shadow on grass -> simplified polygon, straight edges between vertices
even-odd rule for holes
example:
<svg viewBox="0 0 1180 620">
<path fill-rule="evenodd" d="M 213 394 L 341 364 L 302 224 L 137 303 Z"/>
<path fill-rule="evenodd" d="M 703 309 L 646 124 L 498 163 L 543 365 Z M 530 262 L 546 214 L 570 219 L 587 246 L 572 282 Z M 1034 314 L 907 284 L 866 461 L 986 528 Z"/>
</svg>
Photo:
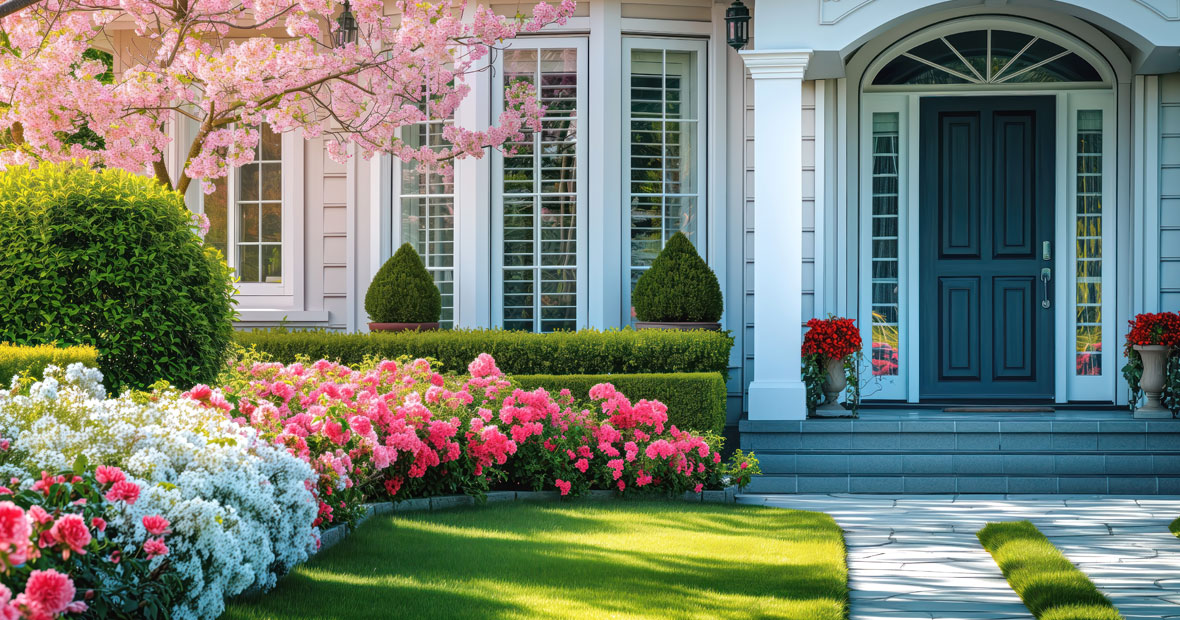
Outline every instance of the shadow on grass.
<svg viewBox="0 0 1180 620">
<path fill-rule="evenodd" d="M 846 617 L 847 579 L 840 533 L 830 518 L 823 514 L 748 507 L 714 507 L 659 503 L 581 504 L 521 504 L 373 519 L 343 543 L 287 576 L 272 593 L 234 601 L 228 618 L 541 617 L 600 617 L 604 616 L 838 619 Z"/>
</svg>

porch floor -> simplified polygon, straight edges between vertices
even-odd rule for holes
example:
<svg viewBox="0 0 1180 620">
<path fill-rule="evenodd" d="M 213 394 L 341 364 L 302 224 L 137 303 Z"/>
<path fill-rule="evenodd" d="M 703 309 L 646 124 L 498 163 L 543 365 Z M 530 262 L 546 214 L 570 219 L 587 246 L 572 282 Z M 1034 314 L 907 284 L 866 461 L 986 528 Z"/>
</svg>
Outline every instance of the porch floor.
<svg viewBox="0 0 1180 620">
<path fill-rule="evenodd" d="M 1032 420 L 1066 421 L 1087 420 L 1120 420 L 1135 421 L 1132 415 L 1127 408 L 1115 409 L 1111 408 L 1101 409 L 1055 409 L 1051 412 L 1033 411 L 993 412 L 949 412 L 939 408 L 885 409 L 862 408 L 858 419 L 864 421 L 949 420 L 966 421 L 992 420 L 997 421 Z"/>
</svg>

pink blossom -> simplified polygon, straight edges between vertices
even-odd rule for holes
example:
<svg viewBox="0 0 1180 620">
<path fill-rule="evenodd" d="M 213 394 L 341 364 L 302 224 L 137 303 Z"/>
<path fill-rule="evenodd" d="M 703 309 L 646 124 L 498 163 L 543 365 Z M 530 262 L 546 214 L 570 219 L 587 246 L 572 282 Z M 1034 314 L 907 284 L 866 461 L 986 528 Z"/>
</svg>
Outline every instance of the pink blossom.
<svg viewBox="0 0 1180 620">
<path fill-rule="evenodd" d="M 51 618 L 66 610 L 72 601 L 76 592 L 73 582 L 68 576 L 53 569 L 32 571 L 26 583 L 24 592 L 16 598 L 18 606 L 24 606 L 32 612 L 34 617 L 43 616 Z"/>
<path fill-rule="evenodd" d="M 170 524 L 168 520 L 159 515 L 143 516 L 142 523 L 146 531 L 151 535 L 156 536 L 160 536 L 168 533 Z"/>
<path fill-rule="evenodd" d="M 565 481 L 559 479 L 555 481 L 555 486 L 559 489 L 562 496 L 565 496 L 569 494 L 571 489 L 571 482 Z"/>
<path fill-rule="evenodd" d="M 113 502 L 118 501 L 123 501 L 130 505 L 134 504 L 137 500 L 140 492 L 138 485 L 128 481 L 122 481 L 114 483 L 110 490 L 106 493 L 105 498 L 109 501 Z"/>
<path fill-rule="evenodd" d="M 77 514 L 68 514 L 59 518 L 49 531 L 57 541 L 67 546 L 70 551 L 81 555 L 86 553 L 85 548 L 91 541 L 91 535 L 82 516 Z"/>
<path fill-rule="evenodd" d="M 110 484 L 114 484 L 125 480 L 125 474 L 117 467 L 101 465 L 96 468 L 95 474 L 95 478 L 98 483 L 102 485 Z"/>
<path fill-rule="evenodd" d="M 162 538 L 153 538 L 144 542 L 143 549 L 149 560 L 159 556 L 163 556 L 169 554 L 169 550 Z"/>
</svg>

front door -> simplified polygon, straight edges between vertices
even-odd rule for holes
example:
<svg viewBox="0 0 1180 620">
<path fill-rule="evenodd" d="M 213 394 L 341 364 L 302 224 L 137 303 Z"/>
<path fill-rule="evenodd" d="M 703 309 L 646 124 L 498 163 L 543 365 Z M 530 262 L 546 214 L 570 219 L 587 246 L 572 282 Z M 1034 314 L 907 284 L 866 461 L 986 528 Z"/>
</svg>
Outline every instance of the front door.
<svg viewBox="0 0 1180 620">
<path fill-rule="evenodd" d="M 1008 97 L 928 97 L 921 99 L 920 140 L 920 201 L 919 272 L 921 364 L 920 383 L 921 399 L 932 401 L 985 400 L 1048 400 L 1054 397 L 1053 256 L 1055 99 L 1047 96 L 1016 96 Z"/>
</svg>

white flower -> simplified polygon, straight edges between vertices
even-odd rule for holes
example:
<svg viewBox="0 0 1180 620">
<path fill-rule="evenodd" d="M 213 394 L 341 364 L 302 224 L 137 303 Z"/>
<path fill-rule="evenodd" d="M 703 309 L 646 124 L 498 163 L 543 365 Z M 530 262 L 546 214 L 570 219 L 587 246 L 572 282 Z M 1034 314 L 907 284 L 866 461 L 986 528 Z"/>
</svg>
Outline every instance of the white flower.
<svg viewBox="0 0 1180 620">
<path fill-rule="evenodd" d="M 316 477 L 310 466 L 281 448 L 257 440 L 255 430 L 232 423 L 221 413 L 175 395 L 161 397 L 157 402 L 137 403 L 129 394 L 106 399 L 99 372 L 74 363 L 66 369 L 47 367 L 44 379 L 31 387 L 28 396 L 13 396 L 0 391 L 0 436 L 11 440 L 12 448 L 1 456 L 0 472 L 23 470 L 26 476 L 69 468 L 81 453 L 93 464 L 119 465 L 142 490 L 138 501 L 112 520 L 122 538 L 115 541 L 128 552 L 135 552 L 146 538 L 141 518 L 158 513 L 171 522 L 168 557 L 185 582 L 185 597 L 173 611 L 176 618 L 215 618 L 224 610 L 224 599 L 252 588 L 271 588 L 281 575 L 313 554 L 320 532 L 311 526 L 318 509 L 305 482 Z"/>
</svg>

